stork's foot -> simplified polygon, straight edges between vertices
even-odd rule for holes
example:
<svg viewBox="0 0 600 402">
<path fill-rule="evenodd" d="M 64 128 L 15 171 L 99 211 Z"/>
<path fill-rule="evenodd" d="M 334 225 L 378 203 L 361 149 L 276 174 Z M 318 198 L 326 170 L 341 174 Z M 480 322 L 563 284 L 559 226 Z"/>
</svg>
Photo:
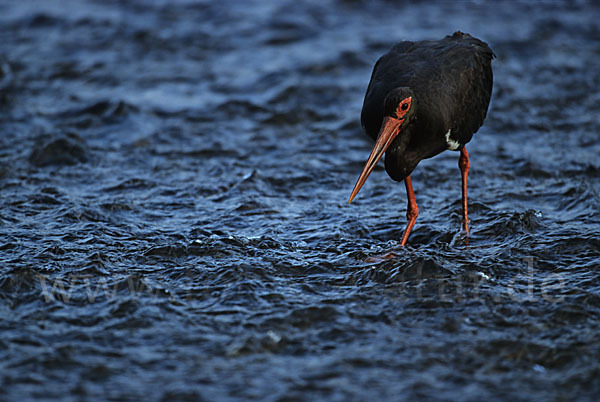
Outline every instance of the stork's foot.
<svg viewBox="0 0 600 402">
<path fill-rule="evenodd" d="M 467 220 L 463 220 L 462 223 L 462 231 L 466 233 L 467 237 L 468 236 L 470 232 L 469 227 L 469 221 Z"/>
<path fill-rule="evenodd" d="M 365 259 L 364 262 L 367 263 L 377 263 L 387 261 L 394 259 L 397 255 L 395 252 L 391 251 L 383 254 L 379 254 L 374 256 L 370 256 Z"/>
<path fill-rule="evenodd" d="M 467 238 L 468 237 L 469 237 L 470 232 L 469 221 L 467 218 L 466 221 L 463 217 L 461 227 L 461 232 L 465 234 Z"/>
<path fill-rule="evenodd" d="M 468 246 L 469 244 L 469 235 L 466 231 L 461 230 L 457 232 L 456 232 L 452 238 L 450 242 L 450 246 L 452 247 L 457 246 Z"/>
</svg>

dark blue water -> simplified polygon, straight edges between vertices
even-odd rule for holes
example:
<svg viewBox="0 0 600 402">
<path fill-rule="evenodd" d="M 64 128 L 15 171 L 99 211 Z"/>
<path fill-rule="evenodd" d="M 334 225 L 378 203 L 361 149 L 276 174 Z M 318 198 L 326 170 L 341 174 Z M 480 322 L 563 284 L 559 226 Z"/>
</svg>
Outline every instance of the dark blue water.
<svg viewBox="0 0 600 402">
<path fill-rule="evenodd" d="M 340 400 L 596 400 L 600 391 L 600 8 L 590 2 L 500 2 L 268 1 L 45 1 L 0 2 L 0 399 L 7 400 Z M 398 246 L 405 225 L 405 186 L 388 178 L 381 163 L 351 206 L 345 203 L 372 146 L 359 124 L 360 109 L 373 64 L 396 40 L 440 39 L 459 29 L 487 41 L 496 54 L 494 92 L 486 123 L 468 146 L 471 157 L 469 190 L 472 233 L 468 245 L 460 231 L 460 175 L 455 151 L 420 163 L 412 177 L 421 214 L 406 248 Z M 396 258 L 372 263 L 364 261 L 390 251 Z"/>
</svg>

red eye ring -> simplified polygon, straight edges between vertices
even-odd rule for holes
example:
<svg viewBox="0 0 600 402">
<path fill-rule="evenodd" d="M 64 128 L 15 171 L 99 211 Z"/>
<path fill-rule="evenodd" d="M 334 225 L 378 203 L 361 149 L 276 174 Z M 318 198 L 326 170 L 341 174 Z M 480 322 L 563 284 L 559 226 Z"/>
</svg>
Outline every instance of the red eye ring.
<svg viewBox="0 0 600 402">
<path fill-rule="evenodd" d="M 408 111 L 411 106 L 412 100 L 411 96 L 401 100 L 396 109 L 396 114 L 397 118 L 403 118 L 403 117 Z"/>
</svg>

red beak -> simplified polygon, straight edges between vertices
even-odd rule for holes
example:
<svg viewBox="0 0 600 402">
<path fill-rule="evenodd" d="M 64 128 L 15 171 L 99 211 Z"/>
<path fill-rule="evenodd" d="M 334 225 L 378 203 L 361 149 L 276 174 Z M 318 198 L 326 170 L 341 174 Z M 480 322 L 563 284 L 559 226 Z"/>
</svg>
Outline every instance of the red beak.
<svg viewBox="0 0 600 402">
<path fill-rule="evenodd" d="M 363 170 L 357 181 L 349 199 L 348 203 L 352 202 L 352 201 L 358 193 L 363 185 L 366 181 L 369 175 L 399 132 L 404 119 L 398 119 L 391 117 L 386 117 L 384 120 L 373 149 Z"/>
</svg>

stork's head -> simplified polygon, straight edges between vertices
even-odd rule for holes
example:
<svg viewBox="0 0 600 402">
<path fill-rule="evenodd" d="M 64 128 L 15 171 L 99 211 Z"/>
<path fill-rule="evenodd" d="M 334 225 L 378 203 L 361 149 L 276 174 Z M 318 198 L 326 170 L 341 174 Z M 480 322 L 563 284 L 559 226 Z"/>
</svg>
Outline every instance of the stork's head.
<svg viewBox="0 0 600 402">
<path fill-rule="evenodd" d="M 362 172 L 357 181 L 348 202 L 351 202 L 357 194 L 378 162 L 397 136 L 413 117 L 415 115 L 414 108 L 414 95 L 410 89 L 406 87 L 398 87 L 389 92 L 385 99 L 383 107 L 384 115 L 380 130 L 374 147 Z"/>
</svg>

